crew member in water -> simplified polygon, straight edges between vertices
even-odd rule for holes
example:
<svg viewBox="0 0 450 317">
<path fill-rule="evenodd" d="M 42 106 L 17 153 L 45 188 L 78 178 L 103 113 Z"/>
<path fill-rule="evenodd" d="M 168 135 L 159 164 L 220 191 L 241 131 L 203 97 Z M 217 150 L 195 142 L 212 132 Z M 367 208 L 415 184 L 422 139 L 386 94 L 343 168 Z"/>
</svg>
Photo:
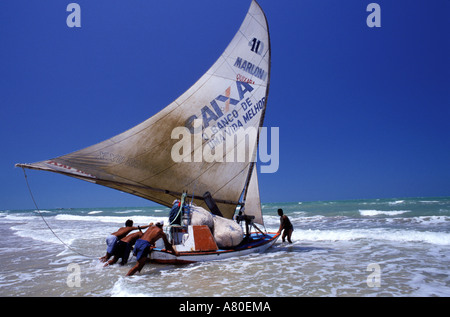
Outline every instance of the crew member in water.
<svg viewBox="0 0 450 317">
<path fill-rule="evenodd" d="M 173 252 L 177 257 L 179 254 L 174 247 L 170 244 L 163 230 L 163 222 L 156 222 L 156 225 L 149 227 L 143 234 L 140 239 L 136 241 L 134 249 L 134 255 L 136 256 L 137 262 L 135 266 L 127 273 L 127 276 L 131 276 L 138 272 L 143 268 L 147 261 L 147 257 L 153 249 L 155 244 L 158 239 L 162 238 L 164 242 L 166 250 Z"/>
<path fill-rule="evenodd" d="M 128 261 L 130 253 L 133 248 L 133 246 L 137 240 L 142 237 L 143 233 L 141 230 L 141 227 L 138 226 L 139 230 L 138 232 L 132 233 L 118 241 L 114 249 L 113 254 L 113 258 L 106 263 L 105 266 L 112 265 L 116 263 L 121 257 L 122 260 L 120 265 L 125 265 Z M 153 223 L 150 223 L 149 226 L 153 226 Z"/>
<path fill-rule="evenodd" d="M 109 258 L 113 255 L 117 242 L 123 238 L 127 235 L 132 231 L 140 229 L 144 229 L 149 227 L 149 225 L 141 227 L 134 227 L 133 225 L 133 221 L 129 219 L 125 223 L 125 227 L 123 227 L 119 228 L 119 230 L 109 235 L 106 239 L 107 248 L 105 256 L 98 258 L 102 261 L 100 262 L 105 262 L 109 260 Z"/>
<path fill-rule="evenodd" d="M 293 226 L 287 216 L 283 214 L 283 210 L 282 209 L 278 209 L 278 214 L 280 217 L 280 226 L 278 232 L 280 233 L 284 230 L 282 237 L 282 242 L 285 242 L 286 237 L 288 241 L 290 243 L 292 243 L 291 238 L 292 233 L 294 229 L 293 230 Z"/>
</svg>

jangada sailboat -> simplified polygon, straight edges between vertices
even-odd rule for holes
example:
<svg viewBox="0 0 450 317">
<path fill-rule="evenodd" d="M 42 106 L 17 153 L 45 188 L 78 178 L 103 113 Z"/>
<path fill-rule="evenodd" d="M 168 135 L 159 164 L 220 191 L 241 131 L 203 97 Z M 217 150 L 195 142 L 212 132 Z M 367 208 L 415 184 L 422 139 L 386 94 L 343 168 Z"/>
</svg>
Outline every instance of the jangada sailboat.
<svg viewBox="0 0 450 317">
<path fill-rule="evenodd" d="M 150 257 L 154 262 L 183 263 L 214 260 L 263 251 L 273 245 L 279 237 L 279 233 L 250 232 L 249 226 L 263 223 L 255 161 L 260 129 L 263 124 L 269 87 L 270 71 L 270 43 L 267 20 L 259 4 L 253 0 L 246 16 L 238 31 L 223 53 L 208 71 L 190 88 L 178 98 L 155 115 L 127 131 L 102 142 L 78 151 L 51 159 L 29 164 L 15 164 L 19 167 L 55 172 L 122 191 L 145 198 L 171 208 L 175 199 L 182 197 L 181 211 L 183 218 L 181 225 L 170 227 L 170 238 L 181 255 L 175 256 L 157 243 Z M 245 236 L 239 244 L 232 247 L 222 248 L 216 244 L 210 230 L 190 223 L 190 209 L 194 205 L 210 210 L 215 216 L 242 221 L 246 228 Z"/>
</svg>

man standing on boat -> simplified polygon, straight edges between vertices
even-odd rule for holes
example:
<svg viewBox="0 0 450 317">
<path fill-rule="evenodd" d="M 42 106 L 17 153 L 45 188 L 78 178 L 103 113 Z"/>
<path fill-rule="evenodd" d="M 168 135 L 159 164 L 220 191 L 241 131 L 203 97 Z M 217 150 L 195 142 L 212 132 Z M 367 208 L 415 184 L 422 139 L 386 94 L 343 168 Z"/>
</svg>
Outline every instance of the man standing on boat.
<svg viewBox="0 0 450 317">
<path fill-rule="evenodd" d="M 164 242 L 166 250 L 173 252 L 177 257 L 179 254 L 173 247 L 169 242 L 163 230 L 163 221 L 157 222 L 155 226 L 150 226 L 144 233 L 141 238 L 136 241 L 134 249 L 134 255 L 136 256 L 137 262 L 135 266 L 127 273 L 127 276 L 131 276 L 138 272 L 143 268 L 147 261 L 147 257 L 150 253 L 155 244 L 158 239 L 162 238 Z"/>
<path fill-rule="evenodd" d="M 282 209 L 278 209 L 278 214 L 280 217 L 280 226 L 278 231 L 280 234 L 283 229 L 284 231 L 282 237 L 282 242 L 285 242 L 286 237 L 288 241 L 290 243 L 292 243 L 291 238 L 292 233 L 294 229 L 293 230 L 293 226 L 287 216 L 283 214 L 283 210 Z"/>
</svg>

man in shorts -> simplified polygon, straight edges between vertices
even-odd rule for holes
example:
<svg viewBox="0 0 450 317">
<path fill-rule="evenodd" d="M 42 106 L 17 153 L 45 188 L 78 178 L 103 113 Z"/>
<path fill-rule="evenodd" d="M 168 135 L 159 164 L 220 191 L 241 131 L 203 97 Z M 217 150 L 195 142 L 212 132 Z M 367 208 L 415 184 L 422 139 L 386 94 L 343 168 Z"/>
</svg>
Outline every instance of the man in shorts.
<svg viewBox="0 0 450 317">
<path fill-rule="evenodd" d="M 129 256 L 134 244 L 135 244 L 136 240 L 142 237 L 143 233 L 140 229 L 139 231 L 128 235 L 117 242 L 113 252 L 113 259 L 108 261 L 104 266 L 112 265 L 116 263 L 119 259 L 120 257 L 122 260 L 120 264 L 121 265 L 125 265 L 128 261 Z M 149 226 L 154 225 L 151 222 Z"/>
<path fill-rule="evenodd" d="M 149 227 L 143 234 L 140 239 L 137 239 L 134 249 L 134 254 L 137 258 L 137 262 L 135 266 L 128 272 L 126 276 L 131 276 L 138 272 L 143 268 L 147 261 L 147 257 L 150 253 L 154 246 L 156 241 L 161 238 L 163 239 L 165 246 L 166 250 L 173 252 L 177 257 L 179 254 L 173 247 L 169 242 L 162 228 L 163 226 L 163 222 L 156 222 L 156 225 Z"/>
<path fill-rule="evenodd" d="M 115 232 L 111 234 L 106 238 L 106 242 L 107 246 L 106 255 L 100 258 L 100 262 L 105 262 L 113 255 L 114 251 L 115 248 L 118 241 L 123 238 L 131 232 L 131 231 L 140 229 L 144 229 L 149 227 L 149 225 L 141 227 L 140 226 L 136 227 L 133 226 L 133 221 L 129 219 L 125 223 L 125 227 L 121 227 L 120 229 Z"/>
<path fill-rule="evenodd" d="M 286 215 L 283 214 L 283 210 L 282 209 L 278 209 L 278 214 L 280 217 L 280 226 L 278 232 L 280 233 L 284 230 L 282 237 L 282 242 L 285 242 L 286 237 L 288 241 L 290 243 L 292 243 L 291 238 L 292 233 L 294 230 L 293 226 L 289 219 Z"/>
</svg>

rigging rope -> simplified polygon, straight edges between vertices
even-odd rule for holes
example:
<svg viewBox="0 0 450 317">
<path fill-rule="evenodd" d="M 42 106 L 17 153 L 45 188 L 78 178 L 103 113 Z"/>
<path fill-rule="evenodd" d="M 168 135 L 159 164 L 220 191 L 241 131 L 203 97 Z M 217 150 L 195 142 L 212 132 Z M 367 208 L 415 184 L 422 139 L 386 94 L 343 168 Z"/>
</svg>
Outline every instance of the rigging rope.
<svg viewBox="0 0 450 317">
<path fill-rule="evenodd" d="M 84 257 L 91 258 L 93 258 L 93 256 L 89 256 L 81 253 L 77 251 L 72 248 L 61 239 L 53 230 L 45 219 L 36 203 L 34 196 L 32 192 L 29 184 L 27 175 L 24 168 L 22 166 L 22 170 L 23 170 L 26 183 L 31 197 L 36 209 L 44 222 L 48 228 L 52 233 L 62 244 L 73 252 Z"/>
</svg>

